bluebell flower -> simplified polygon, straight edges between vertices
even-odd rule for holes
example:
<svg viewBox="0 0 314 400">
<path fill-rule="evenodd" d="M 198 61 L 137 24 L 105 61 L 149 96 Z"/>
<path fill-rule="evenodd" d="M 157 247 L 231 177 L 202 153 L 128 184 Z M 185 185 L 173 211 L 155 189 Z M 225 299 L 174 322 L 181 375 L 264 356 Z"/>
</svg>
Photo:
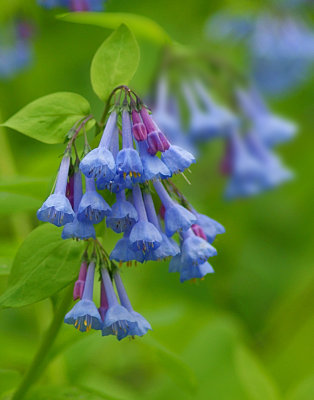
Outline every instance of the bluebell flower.
<svg viewBox="0 0 314 400">
<path fill-rule="evenodd" d="M 132 336 L 138 335 L 136 336 L 142 336 L 146 334 L 148 330 L 152 330 L 151 326 L 147 320 L 140 314 L 134 310 L 128 297 L 124 286 L 122 282 L 121 277 L 117 270 L 114 274 L 114 279 L 118 293 L 121 305 L 127 309 L 130 314 L 134 317 L 135 323 L 131 328 L 128 334 Z"/>
<path fill-rule="evenodd" d="M 64 227 L 61 235 L 62 239 L 68 239 L 70 238 L 84 240 L 90 238 L 96 238 L 95 230 L 93 224 L 89 221 L 85 222 L 78 220 L 77 215 L 78 211 L 82 198 L 83 194 L 82 189 L 82 177 L 81 173 L 79 169 L 74 173 L 74 194 L 73 199 L 75 215 L 73 222 L 67 223 Z"/>
<path fill-rule="evenodd" d="M 137 223 L 131 229 L 129 238 L 130 242 L 130 246 L 134 251 L 141 250 L 145 254 L 149 253 L 151 250 L 155 249 L 160 246 L 162 239 L 161 235 L 157 228 L 150 222 L 148 220 L 144 204 L 140 187 L 137 185 L 135 185 L 132 192 L 133 198 L 133 202 L 138 214 L 139 218 Z"/>
<path fill-rule="evenodd" d="M 235 121 L 235 117 L 229 112 L 220 106 L 216 105 L 202 85 L 199 81 L 195 81 L 194 84 L 197 94 L 203 105 L 203 108 L 200 108 L 194 94 L 191 89 L 186 83 L 182 84 L 182 87 L 186 102 L 187 102 L 190 114 L 189 130 L 192 140 L 202 141 L 214 138 L 220 136 L 224 136 L 228 133 Z"/>
<path fill-rule="evenodd" d="M 122 130 L 123 148 L 118 153 L 116 157 L 116 166 L 117 174 L 119 175 L 122 182 L 128 177 L 131 182 L 135 183 L 139 181 L 141 176 L 143 172 L 143 168 L 141 160 L 137 150 L 134 149 L 133 145 L 133 141 L 131 121 L 129 113 L 127 110 L 123 110 L 122 115 Z"/>
<path fill-rule="evenodd" d="M 255 133 L 251 132 L 245 138 L 247 146 L 250 152 L 262 163 L 264 170 L 264 179 L 261 181 L 260 190 L 271 188 L 279 185 L 284 182 L 292 179 L 293 175 L 288 169 L 283 166 L 279 158 L 273 153 L 263 145 L 258 136 Z"/>
<path fill-rule="evenodd" d="M 68 238 L 84 240 L 91 238 L 97 239 L 96 238 L 96 236 L 95 229 L 92 223 L 88 223 L 84 222 L 78 220 L 76 216 L 75 215 L 74 221 L 66 224 L 63 229 L 61 237 L 63 238 L 61 239 L 70 239 Z"/>
<path fill-rule="evenodd" d="M 146 260 L 144 255 L 142 251 L 133 251 L 130 246 L 129 235 L 125 233 L 123 238 L 119 239 L 115 246 L 110 255 L 110 259 L 118 262 L 121 264 L 124 262 L 136 261 L 142 263 Z"/>
<path fill-rule="evenodd" d="M 243 140 L 236 131 L 233 131 L 230 138 L 231 154 L 231 175 L 226 188 L 225 195 L 227 199 L 250 196 L 257 194 L 260 189 L 260 184 L 264 178 L 264 169 L 262 163 L 249 153 Z"/>
<path fill-rule="evenodd" d="M 93 178 L 86 178 L 86 191 L 81 200 L 78 208 L 77 215 L 77 219 L 82 222 L 88 222 L 93 224 L 97 224 L 103 220 L 105 216 L 110 215 L 111 211 L 110 207 L 100 194 L 98 194 L 95 187 L 95 183 Z"/>
<path fill-rule="evenodd" d="M 133 331 L 137 324 L 135 319 L 126 308 L 119 304 L 112 284 L 111 279 L 107 270 L 103 268 L 102 271 L 102 278 L 107 298 L 108 305 L 108 309 L 106 312 L 103 325 L 102 334 L 103 336 L 110 335 L 115 335 L 119 341 L 120 340 L 129 335 L 132 335 L 131 331 Z"/>
<path fill-rule="evenodd" d="M 237 97 L 240 105 L 247 118 L 251 119 L 251 128 L 260 138 L 264 144 L 271 147 L 284 142 L 291 140 L 295 135 L 297 127 L 293 122 L 273 114 L 268 108 L 262 97 L 255 88 L 251 88 L 249 91 L 237 90 Z"/>
<path fill-rule="evenodd" d="M 43 7 L 50 9 L 60 7 L 68 8 L 69 10 L 78 12 L 83 11 L 95 11 L 95 12 L 104 10 L 104 0 L 37 0 L 38 4 Z"/>
<path fill-rule="evenodd" d="M 132 131 L 133 135 L 137 142 L 139 142 L 143 141 L 147 139 L 147 131 L 139 112 L 133 108 L 132 113 Z"/>
<path fill-rule="evenodd" d="M 77 280 L 74 285 L 73 294 L 73 300 L 82 299 L 83 294 L 85 285 L 86 278 L 88 265 L 86 261 L 83 261 L 80 268 L 79 276 Z"/>
<path fill-rule="evenodd" d="M 89 178 L 101 179 L 109 182 L 115 177 L 116 171 L 116 167 L 114 158 L 112 154 L 109 149 L 110 142 L 112 137 L 115 133 L 116 127 L 116 123 L 117 115 L 115 111 L 110 114 L 101 140 L 99 146 L 91 151 L 84 157 L 80 163 L 80 168 L 84 175 Z"/>
<path fill-rule="evenodd" d="M 191 229 L 186 232 L 182 234 L 184 238 L 181 248 L 181 261 L 183 266 L 190 265 L 198 265 L 203 263 L 210 257 L 217 255 L 217 250 L 212 246 L 205 240 L 197 236 L 195 236 Z"/>
<path fill-rule="evenodd" d="M 83 294 L 82 298 L 66 315 L 64 319 L 65 323 L 73 325 L 79 330 L 83 332 L 93 329 L 97 330 L 101 330 L 103 325 L 99 312 L 93 301 L 93 287 L 94 283 L 95 263 L 91 262 L 88 267 L 85 285 Z"/>
<path fill-rule="evenodd" d="M 167 166 L 162 162 L 160 158 L 154 155 L 149 154 L 147 150 L 147 144 L 144 142 L 139 143 L 141 160 L 142 160 L 143 169 L 142 182 L 158 179 L 164 179 L 171 176 L 171 173 Z"/>
<path fill-rule="evenodd" d="M 116 202 L 112 206 L 111 210 L 111 214 L 107 217 L 106 221 L 107 227 L 109 227 L 117 233 L 120 233 L 130 229 L 138 219 L 138 214 L 136 210 L 132 204 L 125 199 L 125 192 L 123 191 L 116 194 Z"/>
<path fill-rule="evenodd" d="M 195 215 L 197 219 L 196 223 L 201 227 L 204 232 L 206 236 L 206 238 L 209 243 L 213 243 L 217 234 L 221 234 L 225 233 L 225 228 L 218 222 L 211 218 L 206 215 L 197 213 L 194 209 L 192 211 L 194 215 Z"/>
<path fill-rule="evenodd" d="M 177 244 L 173 239 L 169 238 L 162 232 L 159 220 L 158 219 L 152 197 L 149 191 L 145 191 L 143 194 L 146 213 L 147 215 L 148 221 L 154 225 L 161 235 L 162 240 L 159 247 L 156 249 L 152 249 L 147 256 L 147 259 L 152 260 L 161 260 L 170 257 L 174 256 L 180 252 L 179 246 Z"/>
<path fill-rule="evenodd" d="M 70 157 L 67 155 L 65 155 L 62 160 L 59 170 L 56 184 L 54 194 L 50 195 L 47 200 L 43 203 L 42 207 L 37 211 L 37 217 L 40 221 L 49 222 L 59 227 L 68 223 L 72 222 L 74 219 L 74 212 L 70 203 L 65 194 L 66 190 L 70 161 Z"/>
<path fill-rule="evenodd" d="M 172 236 L 176 232 L 180 232 L 185 231 L 190 228 L 191 225 L 196 222 L 196 217 L 188 210 L 182 206 L 176 203 L 172 200 L 164 187 L 160 181 L 156 181 L 154 184 L 155 189 L 163 204 L 166 210 L 165 213 L 165 232 L 167 236 Z"/>
<path fill-rule="evenodd" d="M 181 172 L 190 167 L 190 165 L 196 161 L 194 156 L 191 153 L 176 145 L 171 145 L 168 150 L 162 153 L 161 159 L 166 165 L 170 169 L 171 174 L 175 174 Z"/>
<path fill-rule="evenodd" d="M 214 271 L 212 267 L 208 262 L 204 262 L 204 263 L 196 265 L 187 266 L 183 266 L 180 271 L 180 282 L 182 283 L 187 280 L 196 279 L 200 279 L 202 278 L 206 275 L 210 273 L 214 273 Z"/>
</svg>

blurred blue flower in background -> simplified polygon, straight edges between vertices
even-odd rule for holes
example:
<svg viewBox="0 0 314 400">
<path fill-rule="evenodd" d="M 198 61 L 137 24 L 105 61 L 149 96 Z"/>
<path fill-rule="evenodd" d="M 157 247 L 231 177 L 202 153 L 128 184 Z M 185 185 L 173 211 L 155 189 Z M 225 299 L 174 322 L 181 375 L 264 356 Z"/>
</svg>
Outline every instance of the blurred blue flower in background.
<svg viewBox="0 0 314 400">
<path fill-rule="evenodd" d="M 75 12 L 84 11 L 95 11 L 95 12 L 104 10 L 104 4 L 105 0 L 37 0 L 38 4 L 43 7 L 49 9 L 60 7 L 67 8 L 71 11 L 77 11 Z"/>
</svg>

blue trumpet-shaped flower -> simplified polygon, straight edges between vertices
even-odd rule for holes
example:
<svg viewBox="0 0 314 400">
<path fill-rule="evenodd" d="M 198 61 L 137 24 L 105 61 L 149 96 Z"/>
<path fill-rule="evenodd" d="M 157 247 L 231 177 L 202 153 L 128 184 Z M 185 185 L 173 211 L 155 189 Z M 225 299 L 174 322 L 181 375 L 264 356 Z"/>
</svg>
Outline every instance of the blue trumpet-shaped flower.
<svg viewBox="0 0 314 400">
<path fill-rule="evenodd" d="M 164 187 L 161 182 L 157 181 L 153 183 L 159 197 L 166 210 L 165 213 L 165 232 L 167 236 L 172 236 L 176 232 L 180 232 L 188 230 L 192 224 L 196 222 L 196 216 L 188 210 L 182 206 L 176 203 L 172 200 Z"/>
<path fill-rule="evenodd" d="M 102 268 L 102 278 L 104 286 L 108 304 L 108 309 L 106 312 L 102 332 L 102 336 L 111 335 L 115 335 L 119 341 L 120 340 L 129 335 L 132 335 L 132 330 L 136 327 L 136 322 L 135 318 L 131 314 L 123 305 L 119 305 L 114 290 L 109 274 L 107 269 Z"/>
<path fill-rule="evenodd" d="M 74 219 L 74 213 L 71 205 L 69 201 L 65 195 L 69 168 L 70 163 L 70 159 L 68 155 L 63 157 L 60 167 L 58 175 L 54 194 L 50 195 L 47 200 L 43 203 L 42 207 L 37 211 L 37 218 L 42 221 L 51 223 L 59 227 L 73 221 Z"/>
<path fill-rule="evenodd" d="M 247 118 L 251 120 L 252 125 L 251 128 L 257 136 L 259 136 L 262 143 L 270 147 L 291 140 L 295 135 L 297 127 L 294 123 L 286 119 L 273 114 L 268 108 L 262 97 L 255 88 L 251 88 L 249 91 L 239 90 L 237 92 L 237 97 L 240 105 Z"/>
<path fill-rule="evenodd" d="M 151 252 L 149 256 L 149 259 L 155 261 L 161 260 L 165 259 L 169 257 L 173 257 L 180 253 L 180 249 L 178 245 L 173 239 L 168 237 L 163 233 L 161 232 L 162 241 L 161 242 L 159 247 Z"/>
<path fill-rule="evenodd" d="M 149 154 L 147 150 L 147 146 L 146 142 L 140 142 L 139 144 L 141 160 L 142 161 L 143 169 L 142 182 L 158 179 L 164 179 L 171 176 L 171 173 L 167 166 L 161 161 L 162 160 L 155 155 Z"/>
<path fill-rule="evenodd" d="M 123 148 L 118 153 L 116 157 L 116 162 L 117 174 L 119 175 L 122 182 L 126 180 L 127 187 L 132 187 L 132 183 L 138 182 L 143 172 L 143 168 L 141 160 L 139 154 L 133 147 L 133 141 L 131 121 L 130 116 L 127 110 L 123 110 L 122 115 L 122 130 Z"/>
<path fill-rule="evenodd" d="M 86 178 L 86 191 L 81 200 L 78 208 L 77 215 L 77 219 L 82 222 L 86 222 L 96 224 L 102 221 L 104 217 L 110 215 L 111 211 L 110 207 L 100 194 L 96 191 L 94 179 Z"/>
<path fill-rule="evenodd" d="M 109 215 L 106 220 L 107 227 L 109 227 L 117 233 L 125 232 L 131 228 L 138 219 L 138 214 L 135 208 L 130 202 L 125 199 L 125 195 L 124 191 L 123 191 L 116 194 L 116 202 L 112 205 L 110 217 Z"/>
<path fill-rule="evenodd" d="M 68 223 L 64 227 L 61 235 L 62 239 L 70 239 L 68 238 L 84 240 L 91 238 L 94 238 L 95 240 L 96 236 L 95 229 L 92 223 L 88 223 L 80 221 L 75 217 L 73 222 Z"/>
<path fill-rule="evenodd" d="M 109 182 L 115 177 L 116 171 L 116 167 L 114 158 L 109 148 L 112 137 L 115 133 L 117 115 L 115 111 L 110 114 L 101 140 L 99 146 L 88 153 L 82 160 L 80 164 L 80 168 L 82 172 L 86 177 L 104 180 L 105 182 Z"/>
<path fill-rule="evenodd" d="M 195 157 L 191 153 L 176 145 L 170 145 L 169 149 L 162 153 L 161 160 L 166 164 L 172 175 L 177 173 L 182 172 L 186 169 L 189 168 L 192 163 L 195 163 Z"/>
<path fill-rule="evenodd" d="M 134 317 L 135 323 L 130 329 L 129 334 L 133 336 L 137 335 L 138 336 L 142 336 L 146 334 L 148 330 L 152 330 L 151 326 L 147 320 L 140 314 L 134 310 L 127 295 L 125 288 L 122 282 L 121 277 L 117 270 L 114 275 L 114 278 L 119 297 L 122 306 L 126 308 L 130 314 Z"/>
<path fill-rule="evenodd" d="M 92 329 L 101 330 L 103 324 L 98 310 L 93 301 L 93 287 L 94 281 L 95 263 L 91 262 L 88 267 L 85 285 L 82 299 L 67 313 L 64 319 L 65 323 L 73 325 L 79 330 L 83 332 L 88 331 Z"/>
<path fill-rule="evenodd" d="M 217 234 L 221 234 L 225 233 L 225 228 L 218 222 L 211 218 L 206 215 L 197 213 L 195 210 L 192 210 L 197 219 L 196 223 L 201 226 L 204 232 L 209 243 L 213 242 Z"/>
<path fill-rule="evenodd" d="M 182 283 L 187 280 L 196 279 L 200 279 L 204 277 L 206 275 L 210 273 L 214 273 L 214 271 L 212 267 L 208 262 L 204 262 L 204 263 L 196 265 L 183 266 L 180 271 L 180 282 Z"/>
<path fill-rule="evenodd" d="M 187 233 L 183 233 L 184 240 L 181 247 L 181 261 L 183 266 L 195 265 L 199 265 L 203 263 L 210 257 L 217 255 L 217 250 L 212 246 L 205 240 L 200 237 L 195 236 L 193 232 L 190 229 Z"/>
<path fill-rule="evenodd" d="M 113 260 L 117 261 L 120 263 L 132 261 L 137 261 L 141 263 L 145 262 L 145 257 L 142 251 L 133 251 L 130 246 L 130 243 L 128 235 L 124 235 L 124 237 L 119 240 L 118 241 L 115 246 L 110 255 L 110 259 Z"/>
<path fill-rule="evenodd" d="M 137 184 L 133 189 L 133 201 L 139 217 L 138 221 L 131 230 L 129 238 L 130 242 L 130 246 L 134 251 L 141 250 L 145 254 L 149 253 L 150 251 L 159 247 L 161 243 L 162 239 L 161 235 L 158 229 L 152 223 L 148 221 L 147 215 L 140 187 Z"/>
</svg>

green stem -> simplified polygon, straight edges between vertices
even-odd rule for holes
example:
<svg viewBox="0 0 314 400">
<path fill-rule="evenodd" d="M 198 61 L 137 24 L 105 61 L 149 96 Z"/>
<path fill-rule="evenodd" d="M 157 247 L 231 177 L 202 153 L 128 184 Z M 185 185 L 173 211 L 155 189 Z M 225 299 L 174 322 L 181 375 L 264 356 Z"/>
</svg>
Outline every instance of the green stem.
<svg viewBox="0 0 314 400">
<path fill-rule="evenodd" d="M 39 377 L 48 363 L 47 362 L 47 356 L 56 338 L 61 326 L 66 312 L 71 301 L 73 287 L 71 284 L 65 291 L 64 297 L 55 313 L 52 321 L 32 362 L 28 370 L 24 376 L 19 386 L 16 391 L 12 397 L 12 400 L 19 400 L 23 399 L 32 385 Z"/>
</svg>

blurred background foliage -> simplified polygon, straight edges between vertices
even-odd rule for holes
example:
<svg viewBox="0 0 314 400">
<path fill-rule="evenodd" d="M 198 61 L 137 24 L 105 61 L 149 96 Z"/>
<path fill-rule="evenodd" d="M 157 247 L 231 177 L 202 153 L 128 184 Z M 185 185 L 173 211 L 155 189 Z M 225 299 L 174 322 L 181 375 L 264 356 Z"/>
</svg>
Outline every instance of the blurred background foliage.
<svg viewBox="0 0 314 400">
<path fill-rule="evenodd" d="M 296 179 L 289 184 L 251 199 L 227 203 L 222 200 L 224 180 L 217 169 L 223 146 L 220 142 L 212 142 L 202 146 L 200 161 L 192 168 L 191 187 L 180 176 L 175 180 L 197 210 L 222 222 L 227 231 L 217 239 L 218 256 L 213 262 L 216 273 L 195 284 L 179 284 L 178 277 L 167 273 L 167 263 L 150 263 L 130 268 L 123 267 L 123 278 L 134 307 L 150 321 L 154 329 L 146 337 L 118 342 L 113 338 L 90 333 L 84 335 L 67 326 L 63 327 L 51 354 L 51 362 L 40 379 L 39 386 L 29 399 L 164 399 L 271 400 L 276 399 L 309 400 L 314 398 L 313 295 L 314 284 L 313 257 L 313 111 L 313 79 L 278 99 L 270 99 L 273 109 L 297 122 L 300 128 L 295 141 L 280 148 L 280 152 L 296 174 Z M 13 15 L 25 16 L 35 21 L 33 65 L 12 79 L 0 82 L 0 113 L 2 122 L 27 103 L 41 96 L 57 91 L 74 91 L 88 98 L 98 117 L 104 107 L 90 88 L 89 69 L 92 56 L 110 31 L 100 27 L 67 23 L 53 17 L 59 12 L 40 9 L 32 0 L 20 7 L 20 1 L 2 1 L 0 15 L 3 20 Z M 43 144 L 14 132 L 0 128 L 0 187 L 1 242 L 0 249 L 0 290 L 5 290 L 9 270 L 16 251 L 23 239 L 38 223 L 35 212 L 50 190 L 64 146 Z M 232 12 L 249 12 L 262 9 L 263 1 L 220 1 L 196 0 L 192 2 L 172 1 L 110 0 L 105 7 L 109 12 L 131 12 L 149 17 L 159 23 L 176 41 L 214 53 L 220 50 L 206 41 L 204 33 L 205 22 L 213 12 L 227 5 Z M 0 310 L 0 393 L 13 388 L 25 371 L 51 318 L 52 310 L 50 301 L 45 301 L 19 309 Z M 131 86 L 144 97 L 158 72 L 160 45 L 141 38 L 141 64 Z M 245 53 L 227 43 L 225 55 L 239 66 L 245 68 Z M 112 250 L 117 237 L 113 232 L 105 231 L 106 250 Z M 63 386 L 63 395 L 54 388 Z"/>
</svg>

